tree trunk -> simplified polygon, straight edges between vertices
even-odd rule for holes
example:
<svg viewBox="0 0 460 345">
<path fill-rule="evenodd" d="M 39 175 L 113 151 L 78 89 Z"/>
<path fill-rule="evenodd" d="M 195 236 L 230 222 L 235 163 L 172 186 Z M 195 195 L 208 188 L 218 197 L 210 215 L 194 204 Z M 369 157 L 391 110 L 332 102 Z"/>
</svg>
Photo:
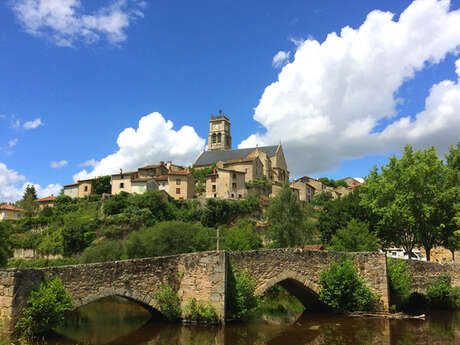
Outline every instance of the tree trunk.
<svg viewBox="0 0 460 345">
<path fill-rule="evenodd" d="M 452 262 L 455 263 L 455 250 L 450 250 L 452 255 Z"/>
<path fill-rule="evenodd" d="M 431 247 L 427 248 L 426 246 L 425 248 L 427 261 L 430 261 L 430 257 Z"/>
</svg>

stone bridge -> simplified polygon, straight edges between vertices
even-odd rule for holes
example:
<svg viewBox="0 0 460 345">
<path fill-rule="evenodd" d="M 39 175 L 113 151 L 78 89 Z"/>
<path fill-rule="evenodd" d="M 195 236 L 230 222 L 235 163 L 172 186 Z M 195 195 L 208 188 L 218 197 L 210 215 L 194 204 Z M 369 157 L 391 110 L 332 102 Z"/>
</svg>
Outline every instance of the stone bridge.
<svg viewBox="0 0 460 345">
<path fill-rule="evenodd" d="M 122 296 L 142 305 L 154 313 L 158 308 L 152 296 L 160 285 L 168 285 L 178 292 L 182 306 L 192 298 L 214 306 L 220 320 L 224 323 L 226 315 L 226 290 L 230 266 L 235 271 L 248 270 L 256 282 L 256 293 L 261 294 L 274 285 L 279 284 L 301 300 L 308 310 L 316 310 L 324 307 L 319 300 L 319 274 L 333 262 L 347 257 L 351 258 L 359 273 L 371 290 L 379 296 L 379 310 L 388 310 L 389 298 L 386 259 L 385 254 L 375 253 L 344 253 L 328 251 L 311 251 L 299 249 L 275 249 L 230 253 L 222 252 L 204 252 L 161 257 L 38 269 L 18 269 L 0 270 L 0 318 L 4 331 L 12 331 L 31 290 L 37 289 L 43 279 L 60 278 L 73 299 L 76 308 L 101 298 L 109 296 Z M 415 291 L 423 292 L 431 281 L 438 275 L 445 273 L 451 275 L 453 286 L 460 286 L 460 266 L 409 261 Z"/>
</svg>

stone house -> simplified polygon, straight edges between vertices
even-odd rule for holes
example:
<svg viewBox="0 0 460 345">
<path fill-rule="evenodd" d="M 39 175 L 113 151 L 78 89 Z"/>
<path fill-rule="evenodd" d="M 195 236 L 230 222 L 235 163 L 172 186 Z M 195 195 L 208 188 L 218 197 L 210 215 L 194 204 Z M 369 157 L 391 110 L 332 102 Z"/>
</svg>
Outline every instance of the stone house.
<svg viewBox="0 0 460 345">
<path fill-rule="evenodd" d="M 291 183 L 291 187 L 295 188 L 299 190 L 299 200 L 309 203 L 311 202 L 315 194 L 315 188 L 308 183 L 304 182 L 299 179 L 300 180 L 295 180 Z"/>
<path fill-rule="evenodd" d="M 169 171 L 168 176 L 168 183 L 169 195 L 176 199 L 185 200 L 194 198 L 194 189 L 195 181 L 193 175 L 189 169 L 183 171 L 177 170 L 173 170 Z"/>
<path fill-rule="evenodd" d="M 11 205 L 3 204 L 5 205 L 0 205 L 0 221 L 3 220 L 18 220 L 22 218 L 23 212 L 24 210 L 20 208 Z"/>
<path fill-rule="evenodd" d="M 54 207 L 55 203 L 55 198 L 53 194 L 52 195 L 39 199 L 36 200 L 39 206 L 40 211 L 46 207 Z"/>
<path fill-rule="evenodd" d="M 63 187 L 64 191 L 64 195 L 68 196 L 72 198 L 78 198 L 79 184 L 78 182 L 72 184 L 66 185 Z"/>
<path fill-rule="evenodd" d="M 80 198 L 88 196 L 93 193 L 92 179 L 89 179 L 85 180 L 79 180 L 78 183 L 78 197 Z"/>
<path fill-rule="evenodd" d="M 138 169 L 138 175 L 140 178 L 149 177 L 159 176 L 168 174 L 169 168 L 165 165 L 163 161 L 161 161 L 160 164 L 149 165 L 139 168 Z"/>
<path fill-rule="evenodd" d="M 264 168 L 262 163 L 258 157 L 251 157 L 247 158 L 242 158 L 225 162 L 217 162 L 216 166 L 223 169 L 233 170 L 245 173 L 245 182 L 249 182 L 255 179 L 263 179 L 264 175 Z"/>
<path fill-rule="evenodd" d="M 358 186 L 362 184 L 363 183 L 351 177 L 346 177 L 348 178 L 344 178 L 343 181 L 345 181 L 347 183 L 348 187 L 354 187 Z"/>
<path fill-rule="evenodd" d="M 220 168 L 216 167 L 214 170 L 214 172 L 206 176 L 206 198 L 236 199 L 241 199 L 247 197 L 247 190 L 245 184 L 245 177 L 246 173 L 240 171 Z"/>
<path fill-rule="evenodd" d="M 149 190 L 159 190 L 159 186 L 154 177 L 138 177 L 131 180 L 131 193 L 138 194 L 142 194 Z"/>
<path fill-rule="evenodd" d="M 137 179 L 138 175 L 137 171 L 131 172 L 123 172 L 120 168 L 120 174 L 116 174 L 112 175 L 112 177 L 111 194 L 114 195 L 118 194 L 123 191 L 127 193 L 131 193 L 132 184 L 132 180 Z"/>
<path fill-rule="evenodd" d="M 169 192 L 169 186 L 168 179 L 168 175 L 166 174 L 167 175 L 155 176 L 154 178 L 158 185 L 158 189 L 161 191 L 164 191 Z"/>
</svg>

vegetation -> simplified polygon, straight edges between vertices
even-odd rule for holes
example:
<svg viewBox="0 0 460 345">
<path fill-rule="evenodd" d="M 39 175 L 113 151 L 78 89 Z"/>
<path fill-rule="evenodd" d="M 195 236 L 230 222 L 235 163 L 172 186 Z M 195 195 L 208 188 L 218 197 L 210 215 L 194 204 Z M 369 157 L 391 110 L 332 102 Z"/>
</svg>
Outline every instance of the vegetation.
<svg viewBox="0 0 460 345">
<path fill-rule="evenodd" d="M 222 232 L 223 236 L 223 250 L 233 251 L 254 250 L 262 247 L 262 239 L 260 235 L 256 233 L 254 221 L 247 219 L 239 219 L 234 227 L 224 227 Z"/>
<path fill-rule="evenodd" d="M 358 277 L 357 271 L 353 264 L 350 260 L 345 260 L 340 263 L 332 263 L 329 268 L 320 273 L 320 281 L 321 287 L 320 294 L 321 300 L 325 303 L 332 309 L 338 312 L 355 311 L 368 311 L 373 309 L 376 302 L 377 298 L 365 284 L 363 279 Z"/>
<path fill-rule="evenodd" d="M 201 217 L 201 222 L 204 226 L 211 227 L 217 227 L 220 225 L 229 224 L 236 220 L 239 217 L 247 216 L 251 214 L 260 212 L 260 200 L 255 198 L 249 198 L 245 200 L 231 201 L 210 198 L 206 202 L 206 206 Z"/>
<path fill-rule="evenodd" d="M 41 283 L 38 291 L 32 291 L 23 310 L 21 319 L 17 322 L 17 327 L 26 337 L 37 337 L 46 333 L 60 325 L 64 320 L 65 313 L 73 308 L 73 304 L 71 298 L 58 277 L 50 281 L 45 281 Z"/>
<path fill-rule="evenodd" d="M 451 285 L 451 277 L 447 275 L 443 275 L 438 277 L 435 281 L 431 283 L 427 290 L 427 294 L 430 305 L 436 308 L 441 309 L 451 309 L 460 308 L 460 287 L 453 288 Z"/>
<path fill-rule="evenodd" d="M 333 250 L 340 251 L 358 252 L 367 251 L 378 251 L 378 244 L 379 240 L 375 234 L 369 231 L 367 224 L 356 220 L 352 219 L 345 228 L 338 230 L 336 234 L 332 236 L 331 242 Z"/>
<path fill-rule="evenodd" d="M 111 176 L 102 176 L 92 180 L 92 189 L 94 193 L 100 195 L 104 193 L 111 193 Z"/>
<path fill-rule="evenodd" d="M 194 298 L 191 298 L 185 305 L 183 309 L 183 319 L 190 322 L 207 323 L 218 323 L 218 317 L 215 309 L 212 305 L 208 304 L 198 301 Z"/>
<path fill-rule="evenodd" d="M 24 215 L 27 217 L 31 217 L 35 215 L 37 211 L 38 207 L 38 205 L 36 201 L 37 197 L 37 194 L 34 185 L 27 185 L 22 199 L 19 202 L 20 207 L 24 210 Z"/>
<path fill-rule="evenodd" d="M 159 307 L 159 311 L 170 321 L 176 321 L 180 319 L 181 315 L 180 300 L 176 292 L 172 290 L 169 286 L 163 285 L 154 293 L 153 297 Z"/>
<path fill-rule="evenodd" d="M 258 306 L 258 300 L 255 294 L 256 283 L 247 270 L 243 270 L 242 272 L 235 272 L 231 266 L 228 278 L 228 287 L 227 304 L 229 308 L 230 319 L 246 319 L 252 310 Z"/>
<path fill-rule="evenodd" d="M 395 306 L 396 309 L 401 309 L 401 308 L 410 296 L 411 290 L 410 291 L 412 278 L 410 274 L 409 268 L 406 262 L 402 260 L 387 258 L 387 267 L 389 283 L 390 293 L 390 304 Z"/>
<path fill-rule="evenodd" d="M 327 186 L 334 188 L 336 188 L 340 186 L 347 187 L 348 187 L 346 181 L 342 180 L 338 180 L 330 179 L 326 177 L 322 177 L 318 179 L 320 181 Z"/>
<path fill-rule="evenodd" d="M 13 258 L 9 258 L 7 268 L 34 268 L 53 267 L 69 265 L 75 265 L 80 263 L 79 259 L 74 258 L 52 259 L 41 258 L 39 259 L 29 259 Z"/>
<path fill-rule="evenodd" d="M 0 242 L 0 268 L 1 268 L 5 267 L 8 261 L 8 259 L 11 255 L 11 246 L 9 238 L 11 230 L 11 225 L 7 222 L 0 222 L 0 238 L 2 239 Z"/>
<path fill-rule="evenodd" d="M 280 192 L 278 196 L 272 198 L 269 206 L 266 211 L 266 215 L 268 223 L 268 228 L 266 234 L 267 238 L 271 241 L 271 247 L 290 247 L 305 244 L 310 238 L 312 234 L 308 231 L 310 228 L 306 224 L 302 208 L 298 200 L 291 190 L 288 184 L 285 184 Z"/>
</svg>

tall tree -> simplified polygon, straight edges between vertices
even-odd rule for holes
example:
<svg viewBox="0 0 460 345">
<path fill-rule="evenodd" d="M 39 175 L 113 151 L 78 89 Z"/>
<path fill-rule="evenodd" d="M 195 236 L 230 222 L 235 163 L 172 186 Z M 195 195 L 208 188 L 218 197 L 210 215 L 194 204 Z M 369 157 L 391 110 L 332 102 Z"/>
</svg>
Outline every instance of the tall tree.
<svg viewBox="0 0 460 345">
<path fill-rule="evenodd" d="M 297 245 L 303 245 L 311 235 L 308 231 L 309 227 L 306 226 L 304 217 L 301 206 L 299 201 L 291 190 L 289 185 L 285 184 L 279 194 L 279 195 L 271 199 L 269 207 L 267 208 L 266 215 L 268 222 L 267 236 L 270 241 L 271 239 L 273 247 L 291 247 Z"/>
<path fill-rule="evenodd" d="M 35 188 L 33 185 L 27 185 L 26 189 L 25 189 L 23 197 L 19 203 L 20 205 L 24 210 L 25 216 L 27 217 L 31 217 L 35 215 L 38 207 L 37 202 L 36 204 L 37 194 Z"/>
<path fill-rule="evenodd" d="M 102 176 L 92 180 L 92 184 L 93 190 L 95 194 L 111 193 L 111 177 L 109 176 Z"/>
<path fill-rule="evenodd" d="M 367 184 L 362 187 L 365 191 L 362 197 L 362 204 L 370 208 L 380 216 L 380 224 L 387 240 L 403 247 L 410 257 L 414 248 L 419 243 L 425 248 L 428 261 L 430 257 L 430 251 L 438 242 L 440 238 L 441 217 L 437 211 L 441 203 L 441 193 L 446 178 L 443 163 L 438 157 L 434 148 L 414 151 L 408 144 L 400 160 L 395 156 L 390 157 L 390 162 L 381 168 L 380 174 L 377 168 L 373 169 L 367 179 Z"/>
<path fill-rule="evenodd" d="M 11 223 L 10 223 L 6 221 L 0 221 L 0 268 L 2 268 L 6 266 L 9 257 L 10 257 L 12 253 L 10 242 L 10 235 L 12 231 L 11 226 L 12 228 Z"/>
</svg>

